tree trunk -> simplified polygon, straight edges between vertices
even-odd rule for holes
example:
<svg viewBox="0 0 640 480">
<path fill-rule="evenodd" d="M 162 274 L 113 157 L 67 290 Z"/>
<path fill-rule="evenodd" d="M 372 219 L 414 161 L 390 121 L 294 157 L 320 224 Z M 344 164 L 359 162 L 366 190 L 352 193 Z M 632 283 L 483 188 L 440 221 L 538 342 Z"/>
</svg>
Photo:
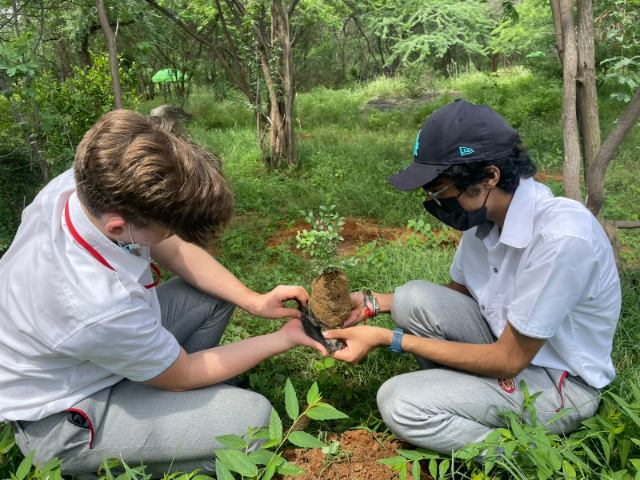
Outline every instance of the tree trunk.
<svg viewBox="0 0 640 480">
<path fill-rule="evenodd" d="M 573 0 L 560 0 L 560 9 L 562 25 L 563 45 L 563 132 L 564 154 L 563 174 L 564 178 L 564 192 L 566 197 L 581 201 L 580 186 L 580 171 L 581 159 L 576 107 L 576 82 L 578 57 L 573 18 Z"/>
<path fill-rule="evenodd" d="M 550 4 L 552 12 L 553 21 L 554 25 L 554 36 L 556 49 L 561 65 L 562 65 L 564 53 L 564 49 L 563 30 L 561 17 L 560 0 L 550 0 Z"/>
<path fill-rule="evenodd" d="M 115 104 L 115 108 L 119 109 L 123 108 L 122 93 L 119 78 L 119 73 L 116 43 L 116 35 L 111 29 L 104 4 L 104 0 L 96 0 L 99 21 L 107 42 L 109 54 L 109 60 Z"/>
<path fill-rule="evenodd" d="M 56 41 L 56 47 L 58 54 L 60 62 L 60 77 L 63 82 L 71 76 L 71 63 L 65 41 L 64 39 L 60 39 Z"/>
<path fill-rule="evenodd" d="M 585 186 L 590 184 L 588 177 L 590 169 L 601 146 L 601 137 L 599 119 L 595 69 L 595 53 L 593 19 L 592 0 L 578 0 L 578 70 L 577 97 L 577 108 L 582 145 L 585 181 Z M 587 196 L 589 191 L 587 186 Z"/>
<path fill-rule="evenodd" d="M 604 178 L 606 170 L 610 162 L 613 158 L 618 148 L 630 130 L 635 124 L 640 114 L 640 87 L 634 95 L 613 129 L 603 144 L 594 161 L 589 168 L 589 173 L 586 177 L 588 180 L 587 189 L 588 195 L 586 206 L 594 215 L 598 216 L 602 208 L 604 201 Z"/>
</svg>

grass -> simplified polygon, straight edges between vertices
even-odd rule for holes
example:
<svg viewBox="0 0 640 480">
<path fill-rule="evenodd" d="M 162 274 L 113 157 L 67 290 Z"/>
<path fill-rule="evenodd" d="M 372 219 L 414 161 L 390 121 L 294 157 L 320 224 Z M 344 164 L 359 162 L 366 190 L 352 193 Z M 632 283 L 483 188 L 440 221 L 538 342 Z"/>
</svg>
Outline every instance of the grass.
<svg viewBox="0 0 640 480">
<path fill-rule="evenodd" d="M 337 90 L 318 88 L 297 96 L 300 168 L 283 172 L 269 172 L 261 162 L 251 111 L 243 100 L 234 96 L 220 100 L 201 90 L 190 98 L 185 108 L 196 118 L 189 127 L 193 139 L 218 153 L 223 158 L 227 176 L 236 195 L 237 216 L 214 248 L 217 258 L 251 288 L 264 292 L 281 283 L 310 285 L 311 273 L 305 261 L 291 251 L 292 243 L 269 248 L 267 240 L 281 228 L 290 227 L 303 218 L 306 211 L 334 203 L 342 216 L 372 218 L 384 226 L 406 227 L 408 221 L 421 218 L 431 222 L 422 209 L 420 194 L 399 192 L 389 186 L 386 178 L 408 164 L 416 132 L 427 115 L 452 98 L 450 93 L 437 96 L 429 103 L 417 104 L 400 111 L 379 112 L 366 106 L 372 98 L 400 96 L 417 90 L 400 79 L 381 79 L 357 88 Z M 339 423 L 313 423 L 311 429 L 338 430 L 356 426 L 384 429 L 375 405 L 376 390 L 387 378 L 417 367 L 412 357 L 393 355 L 380 348 L 356 366 L 325 361 L 309 349 L 297 349 L 266 361 L 247 374 L 253 388 L 268 397 L 277 408 L 283 404 L 282 385 L 290 377 L 297 391 L 305 391 L 315 380 L 326 398 L 352 418 Z M 474 73 L 448 81 L 440 80 L 436 87 L 444 92 L 457 92 L 469 100 L 492 105 L 517 127 L 540 170 L 558 174 L 562 164 L 561 87 L 560 80 L 539 78 L 523 68 L 489 74 Z M 346 272 L 353 289 L 368 287 L 378 291 L 390 291 L 411 279 L 422 278 L 437 282 L 446 282 L 453 250 L 426 244 L 378 241 L 362 245 L 355 254 L 359 262 Z M 629 384 L 638 384 L 640 303 L 640 236 L 632 231 L 620 235 L 623 242 L 623 310 L 614 345 L 614 361 L 619 374 L 609 390 L 627 398 Z M 640 191 L 634 175 L 640 132 L 633 130 L 609 170 L 606 183 L 607 201 L 604 214 L 611 219 L 640 219 Z M 279 323 L 257 319 L 238 311 L 223 341 L 232 341 L 273 330 Z M 600 100 L 605 132 L 622 108 L 605 96 Z M 391 327 L 389 315 L 382 315 L 373 323 Z M 139 110 L 147 112 L 155 105 L 143 104 Z M 6 464 L 2 471 L 6 477 L 13 467 Z M 556 182 L 551 186 L 557 193 L 562 187 Z"/>
</svg>

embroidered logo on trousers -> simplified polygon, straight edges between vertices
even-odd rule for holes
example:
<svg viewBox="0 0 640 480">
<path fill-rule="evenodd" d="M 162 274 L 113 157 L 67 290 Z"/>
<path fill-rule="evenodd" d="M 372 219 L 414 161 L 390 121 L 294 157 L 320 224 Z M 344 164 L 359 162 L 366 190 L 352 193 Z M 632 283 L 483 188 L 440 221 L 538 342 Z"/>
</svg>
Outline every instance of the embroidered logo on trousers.
<svg viewBox="0 0 640 480">
<path fill-rule="evenodd" d="M 511 394 L 516 390 L 516 386 L 515 381 L 513 378 L 499 378 L 498 380 L 498 384 L 502 390 L 506 392 L 507 393 Z"/>
</svg>

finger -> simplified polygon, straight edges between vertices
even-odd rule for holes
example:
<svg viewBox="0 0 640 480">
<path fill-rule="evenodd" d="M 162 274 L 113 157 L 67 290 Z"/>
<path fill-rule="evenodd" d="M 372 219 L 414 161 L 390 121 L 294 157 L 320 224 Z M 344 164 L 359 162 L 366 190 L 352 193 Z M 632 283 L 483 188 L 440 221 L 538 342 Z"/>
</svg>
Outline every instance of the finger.
<svg viewBox="0 0 640 480">
<path fill-rule="evenodd" d="M 326 330 L 322 332 L 323 336 L 327 339 L 344 339 L 348 338 L 342 334 L 344 334 L 343 329 L 336 329 L 332 330 Z"/>
<path fill-rule="evenodd" d="M 287 308 L 279 308 L 275 310 L 276 319 L 277 318 L 283 318 L 283 317 L 299 319 L 301 318 L 301 311 L 297 309 Z"/>
<path fill-rule="evenodd" d="M 343 327 L 344 328 L 349 327 L 356 324 L 360 321 L 361 321 L 361 315 L 360 311 L 355 310 L 357 311 L 352 311 L 348 319 L 344 322 Z"/>
<path fill-rule="evenodd" d="M 333 359 L 334 358 L 338 360 L 347 362 L 351 363 L 355 363 L 356 358 L 355 360 L 353 353 L 349 351 L 348 347 L 341 350 L 336 351 L 333 355 Z"/>
<path fill-rule="evenodd" d="M 319 342 L 314 342 L 310 345 L 308 345 L 317 350 L 324 356 L 322 357 L 326 357 L 330 354 L 329 353 L 325 346 L 323 345 Z"/>
<path fill-rule="evenodd" d="M 305 306 L 308 303 L 309 295 L 305 289 L 301 286 L 282 285 L 277 288 L 277 294 L 280 300 L 283 301 L 295 299 L 297 300 Z"/>
</svg>

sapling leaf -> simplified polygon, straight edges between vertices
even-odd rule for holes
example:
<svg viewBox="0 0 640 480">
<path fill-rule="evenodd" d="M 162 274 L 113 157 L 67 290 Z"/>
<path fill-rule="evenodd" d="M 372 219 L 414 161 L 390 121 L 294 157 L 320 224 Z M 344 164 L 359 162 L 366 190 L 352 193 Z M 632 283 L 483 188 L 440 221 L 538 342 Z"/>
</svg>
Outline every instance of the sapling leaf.
<svg viewBox="0 0 640 480">
<path fill-rule="evenodd" d="M 32 468 L 34 455 L 35 455 L 35 451 L 30 452 L 21 462 L 16 471 L 15 475 L 17 480 L 24 480 L 27 476 Z"/>
<path fill-rule="evenodd" d="M 222 449 L 214 451 L 219 461 L 223 463 L 225 467 L 231 471 L 234 471 L 245 477 L 256 477 L 258 474 L 258 469 L 246 453 L 236 450 L 228 450 Z"/>
<path fill-rule="evenodd" d="M 247 441 L 241 437 L 236 435 L 224 435 L 216 437 L 216 441 L 217 440 L 224 446 L 231 449 L 235 449 L 242 450 L 248 446 Z"/>
<path fill-rule="evenodd" d="M 303 448 L 321 448 L 326 446 L 326 444 L 317 438 L 305 432 L 301 431 L 295 431 L 290 434 L 288 438 L 289 441 L 296 446 Z"/>
<path fill-rule="evenodd" d="M 224 465 L 219 459 L 216 459 L 215 466 L 216 474 L 216 478 L 219 480 L 235 480 L 233 476 L 229 470 Z"/>
<path fill-rule="evenodd" d="M 412 464 L 411 475 L 412 473 L 412 478 L 415 480 L 419 480 L 421 476 L 421 469 L 420 464 L 418 460 L 414 460 Z"/>
<path fill-rule="evenodd" d="M 400 465 L 404 464 L 408 461 L 405 457 L 399 456 L 393 456 L 395 457 L 390 457 L 382 459 L 377 460 L 377 463 L 379 463 L 387 465 L 393 468 L 396 467 L 400 468 Z"/>
<path fill-rule="evenodd" d="M 12 449 L 15 444 L 15 436 L 11 427 L 7 422 L 6 424 L 2 425 L 2 435 L 0 439 L 0 454 L 6 454 Z"/>
<path fill-rule="evenodd" d="M 275 409 L 272 409 L 270 419 L 269 427 L 269 431 L 270 439 L 275 441 L 279 444 L 282 440 L 283 430 L 281 419 Z"/>
<path fill-rule="evenodd" d="M 307 415 L 308 417 L 314 420 L 326 420 L 343 419 L 350 417 L 342 412 L 341 412 L 330 405 L 325 403 L 320 402 L 308 408 Z"/>
<path fill-rule="evenodd" d="M 310 388 L 309 389 L 306 396 L 307 404 L 309 405 L 313 405 L 321 400 L 321 396 L 319 392 L 319 388 L 317 382 L 314 382 Z"/>
<path fill-rule="evenodd" d="M 269 463 L 266 467 L 261 477 L 260 476 L 261 480 L 271 480 L 271 479 L 274 475 L 276 471 L 277 465 L 274 463 Z"/>
<path fill-rule="evenodd" d="M 267 465 L 271 460 L 274 455 L 274 453 L 268 450 L 264 449 L 260 449 L 250 453 L 249 456 L 250 460 L 254 462 L 257 465 Z"/>
<path fill-rule="evenodd" d="M 299 405 L 296 394 L 295 390 L 289 378 L 287 378 L 285 385 L 284 391 L 285 395 L 285 408 L 286 412 L 290 419 L 295 421 L 299 415 Z"/>
<path fill-rule="evenodd" d="M 305 473 L 303 469 L 298 466 L 285 461 L 278 466 L 276 470 L 278 474 L 286 476 L 295 476 L 300 475 Z"/>
</svg>

